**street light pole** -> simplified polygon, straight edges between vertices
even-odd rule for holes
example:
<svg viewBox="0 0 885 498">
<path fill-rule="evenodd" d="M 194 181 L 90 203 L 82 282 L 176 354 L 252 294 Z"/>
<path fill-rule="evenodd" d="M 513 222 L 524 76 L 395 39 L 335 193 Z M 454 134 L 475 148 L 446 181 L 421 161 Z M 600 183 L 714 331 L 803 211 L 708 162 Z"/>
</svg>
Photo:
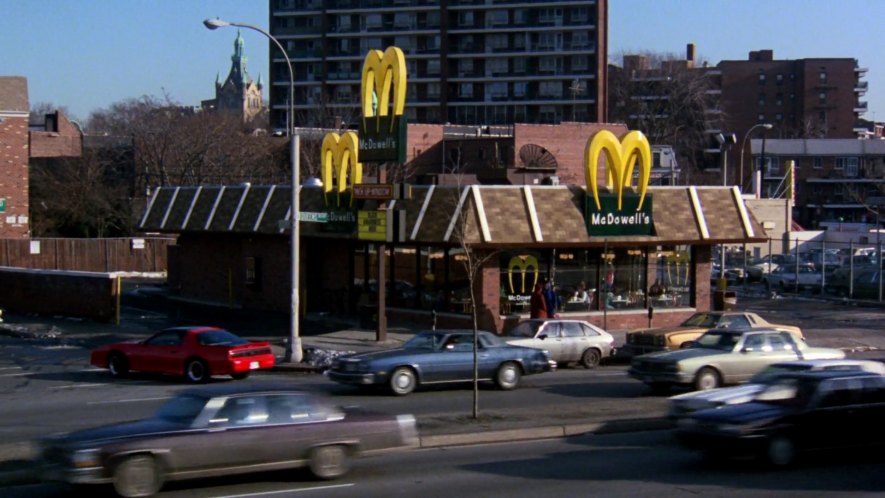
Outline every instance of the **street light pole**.
<svg viewBox="0 0 885 498">
<path fill-rule="evenodd" d="M 746 142 L 748 137 L 750 136 L 754 129 L 761 127 L 766 130 L 770 130 L 774 126 L 769 123 L 758 123 L 750 128 L 746 133 L 742 141 L 739 170 L 740 170 L 738 181 L 741 192 L 743 192 L 744 176 L 743 177 L 744 155 L 744 151 L 746 147 Z"/>
<path fill-rule="evenodd" d="M 294 134 L 294 74 L 291 61 L 286 51 L 278 40 L 268 32 L 257 26 L 241 23 L 224 21 L 219 19 L 207 19 L 202 22 L 208 29 L 213 30 L 221 27 L 232 26 L 254 30 L 262 34 L 274 43 L 281 52 L 287 63 L 289 78 L 289 96 L 286 135 L 290 140 L 291 196 L 290 215 L 291 285 L 290 314 L 290 336 L 287 342 L 285 361 L 299 363 L 303 360 L 302 345 L 299 330 L 299 288 L 300 256 L 300 193 L 299 189 L 300 179 L 300 137 Z"/>
</svg>

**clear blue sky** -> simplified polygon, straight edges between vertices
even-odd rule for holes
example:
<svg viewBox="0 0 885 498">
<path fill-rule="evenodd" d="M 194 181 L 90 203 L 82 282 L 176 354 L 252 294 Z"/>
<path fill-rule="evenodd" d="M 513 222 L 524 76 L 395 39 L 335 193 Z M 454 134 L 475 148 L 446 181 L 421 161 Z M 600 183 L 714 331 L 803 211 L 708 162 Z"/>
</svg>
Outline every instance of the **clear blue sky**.
<svg viewBox="0 0 885 498">
<path fill-rule="evenodd" d="M 4 34 L 0 54 L 0 75 L 28 77 L 30 104 L 45 102 L 67 107 L 74 117 L 85 121 L 91 111 L 106 108 L 115 102 L 147 95 L 162 97 L 166 94 L 183 105 L 198 105 L 201 100 L 214 97 L 215 75 L 227 76 L 236 28 L 208 31 L 201 22 L 210 17 L 268 27 L 268 0 L 0 0 L 0 33 Z M 862 100 L 870 103 L 866 119 L 885 120 L 885 52 L 881 47 L 881 27 L 885 14 L 884 0 L 610 0 L 610 56 L 645 51 L 684 55 L 686 43 L 695 43 L 698 58 L 715 64 L 721 60 L 745 60 L 750 50 L 772 49 L 776 59 L 828 57 L 856 58 L 868 71 L 865 78 L 870 88 Z M 243 30 L 248 71 L 256 80 L 260 73 L 268 83 L 268 40 L 255 31 Z"/>
</svg>

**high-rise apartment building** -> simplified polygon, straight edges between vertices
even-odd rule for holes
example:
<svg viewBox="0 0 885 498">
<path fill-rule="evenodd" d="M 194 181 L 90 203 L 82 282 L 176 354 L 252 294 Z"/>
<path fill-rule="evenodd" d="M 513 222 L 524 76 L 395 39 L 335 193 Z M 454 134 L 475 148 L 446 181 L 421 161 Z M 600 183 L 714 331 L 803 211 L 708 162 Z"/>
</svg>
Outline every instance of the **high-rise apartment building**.
<svg viewBox="0 0 885 498">
<path fill-rule="evenodd" d="M 539 0 L 270 0 L 270 32 L 286 48 L 295 72 L 295 124 L 301 126 L 331 126 L 340 120 L 353 125 L 359 116 L 361 73 L 364 57 L 369 50 L 397 46 L 404 51 L 408 68 L 407 117 L 410 122 L 480 125 L 574 121 L 601 122 L 606 120 L 607 0 L 561 1 Z M 271 43 L 271 127 L 284 129 L 288 107 L 289 74 L 285 59 Z"/>
</svg>

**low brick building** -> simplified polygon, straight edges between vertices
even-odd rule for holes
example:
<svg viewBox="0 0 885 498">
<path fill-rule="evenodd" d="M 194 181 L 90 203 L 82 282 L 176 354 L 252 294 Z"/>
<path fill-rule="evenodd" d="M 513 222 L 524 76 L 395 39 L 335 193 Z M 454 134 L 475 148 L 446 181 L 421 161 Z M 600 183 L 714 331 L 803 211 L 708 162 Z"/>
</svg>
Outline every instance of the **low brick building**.
<svg viewBox="0 0 885 498">
<path fill-rule="evenodd" d="M 0 238 L 25 238 L 29 236 L 29 200 L 28 195 L 29 183 L 29 131 L 28 127 L 29 113 L 27 80 L 23 77 L 0 77 Z"/>
</svg>

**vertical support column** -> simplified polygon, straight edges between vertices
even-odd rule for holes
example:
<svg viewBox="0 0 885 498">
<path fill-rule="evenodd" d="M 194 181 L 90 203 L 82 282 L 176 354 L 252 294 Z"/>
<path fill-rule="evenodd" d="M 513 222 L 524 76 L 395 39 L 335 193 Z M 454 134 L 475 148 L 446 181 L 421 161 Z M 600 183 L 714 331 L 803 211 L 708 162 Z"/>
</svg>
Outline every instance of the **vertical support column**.
<svg viewBox="0 0 885 498">
<path fill-rule="evenodd" d="M 474 283 L 474 294 L 477 300 L 474 304 L 477 314 L 479 328 L 501 334 L 503 325 L 500 315 L 501 284 L 500 267 L 497 257 L 492 257 L 487 259 L 477 273 Z M 476 257 L 483 259 L 489 254 L 478 251 Z"/>
</svg>

